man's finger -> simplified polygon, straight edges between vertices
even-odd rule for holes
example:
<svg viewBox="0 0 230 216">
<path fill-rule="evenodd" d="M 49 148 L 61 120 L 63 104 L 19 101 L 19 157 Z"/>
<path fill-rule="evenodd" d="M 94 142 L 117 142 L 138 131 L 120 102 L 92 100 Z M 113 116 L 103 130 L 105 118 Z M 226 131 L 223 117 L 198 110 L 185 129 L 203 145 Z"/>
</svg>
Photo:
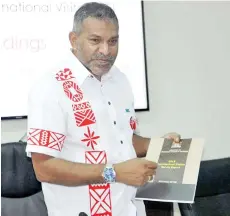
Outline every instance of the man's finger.
<svg viewBox="0 0 230 216">
<path fill-rule="evenodd" d="M 151 176 L 156 175 L 156 170 L 149 170 L 144 174 L 147 176 Z"/>
<path fill-rule="evenodd" d="M 175 142 L 179 143 L 180 141 L 180 136 L 178 137 L 176 137 Z"/>
<path fill-rule="evenodd" d="M 165 138 L 168 139 L 172 139 L 174 142 L 179 143 L 181 139 L 181 136 L 179 134 L 171 135 L 173 134 L 169 135 L 169 136 Z"/>
<path fill-rule="evenodd" d="M 157 167 L 157 163 L 149 161 L 148 161 L 146 165 L 149 169 L 156 169 Z"/>
</svg>

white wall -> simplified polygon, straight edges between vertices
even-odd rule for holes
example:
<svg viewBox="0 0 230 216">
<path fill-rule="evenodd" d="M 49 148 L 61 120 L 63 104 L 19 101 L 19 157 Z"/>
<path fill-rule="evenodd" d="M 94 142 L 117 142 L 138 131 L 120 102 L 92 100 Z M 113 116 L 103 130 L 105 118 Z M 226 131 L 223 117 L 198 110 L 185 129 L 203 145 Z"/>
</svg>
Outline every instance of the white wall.
<svg viewBox="0 0 230 216">
<path fill-rule="evenodd" d="M 230 2 L 188 2 L 145 2 L 146 43 L 147 53 L 150 105 L 151 112 L 138 113 L 142 134 L 146 136 L 158 136 L 170 131 L 176 131 L 180 133 L 185 137 L 205 137 L 206 143 L 203 159 L 210 159 L 230 156 L 230 144 L 228 141 L 230 116 L 229 112 L 230 108 L 230 24 Z M 2 142 L 19 140 L 26 130 L 26 120 L 15 120 L 13 121 L 2 121 Z"/>
<path fill-rule="evenodd" d="M 203 159 L 226 157 L 230 157 L 230 145 L 228 138 L 230 131 L 229 123 L 230 121 L 230 84 L 229 86 L 230 77 L 230 2 L 188 2 L 149 2 L 145 3 L 145 14 L 147 34 L 147 54 L 151 112 L 138 114 L 143 133 L 147 135 L 158 135 L 168 131 L 177 131 L 187 137 L 205 137 L 206 143 Z"/>
</svg>

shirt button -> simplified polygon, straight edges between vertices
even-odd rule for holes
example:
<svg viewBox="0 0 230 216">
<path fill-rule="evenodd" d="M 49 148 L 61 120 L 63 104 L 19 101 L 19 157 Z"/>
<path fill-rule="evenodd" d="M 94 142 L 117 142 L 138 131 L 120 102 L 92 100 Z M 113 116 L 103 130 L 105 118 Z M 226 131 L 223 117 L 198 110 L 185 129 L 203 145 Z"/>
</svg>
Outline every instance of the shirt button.
<svg viewBox="0 0 230 216">
<path fill-rule="evenodd" d="M 116 125 L 116 121 L 114 121 L 114 125 Z"/>
<path fill-rule="evenodd" d="M 121 141 L 120 141 L 122 145 L 123 143 L 122 139 Z"/>
<path fill-rule="evenodd" d="M 108 104 L 111 105 L 111 102 L 109 100 Z"/>
<path fill-rule="evenodd" d="M 84 212 L 80 212 L 79 215 L 80 216 L 89 216 Z"/>
</svg>

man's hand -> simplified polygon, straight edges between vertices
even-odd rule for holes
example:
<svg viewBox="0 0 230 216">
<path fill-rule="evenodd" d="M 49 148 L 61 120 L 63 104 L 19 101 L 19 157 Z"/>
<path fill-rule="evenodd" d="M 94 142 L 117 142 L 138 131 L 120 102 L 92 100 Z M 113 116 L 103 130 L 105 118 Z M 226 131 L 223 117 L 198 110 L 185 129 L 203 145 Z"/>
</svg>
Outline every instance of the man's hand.
<svg viewBox="0 0 230 216">
<path fill-rule="evenodd" d="M 116 181 L 128 185 L 137 186 L 141 186 L 145 184 L 148 180 L 152 178 L 153 174 L 154 176 L 156 172 L 157 165 L 156 163 L 139 158 L 136 158 L 123 162 L 113 165 L 116 172 Z"/>
<path fill-rule="evenodd" d="M 162 138 L 168 139 L 172 139 L 174 141 L 172 142 L 179 143 L 181 139 L 181 135 L 175 132 L 173 132 L 165 134 Z"/>
</svg>

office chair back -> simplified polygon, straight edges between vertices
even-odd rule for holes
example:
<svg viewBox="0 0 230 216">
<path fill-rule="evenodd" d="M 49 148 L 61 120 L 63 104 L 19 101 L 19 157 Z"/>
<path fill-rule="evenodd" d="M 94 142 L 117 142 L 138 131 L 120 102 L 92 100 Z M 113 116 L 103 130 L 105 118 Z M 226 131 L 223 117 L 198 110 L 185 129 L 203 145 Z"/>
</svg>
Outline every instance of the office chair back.
<svg viewBox="0 0 230 216">
<path fill-rule="evenodd" d="M 30 215 L 39 216 L 47 216 L 47 209 L 45 204 L 41 186 L 41 183 L 37 181 L 34 171 L 31 159 L 27 157 L 25 150 L 26 146 L 26 142 L 12 142 L 12 143 L 1 144 L 1 206 L 2 216 L 10 216 L 14 215 L 21 216 L 32 216 Z"/>
</svg>

